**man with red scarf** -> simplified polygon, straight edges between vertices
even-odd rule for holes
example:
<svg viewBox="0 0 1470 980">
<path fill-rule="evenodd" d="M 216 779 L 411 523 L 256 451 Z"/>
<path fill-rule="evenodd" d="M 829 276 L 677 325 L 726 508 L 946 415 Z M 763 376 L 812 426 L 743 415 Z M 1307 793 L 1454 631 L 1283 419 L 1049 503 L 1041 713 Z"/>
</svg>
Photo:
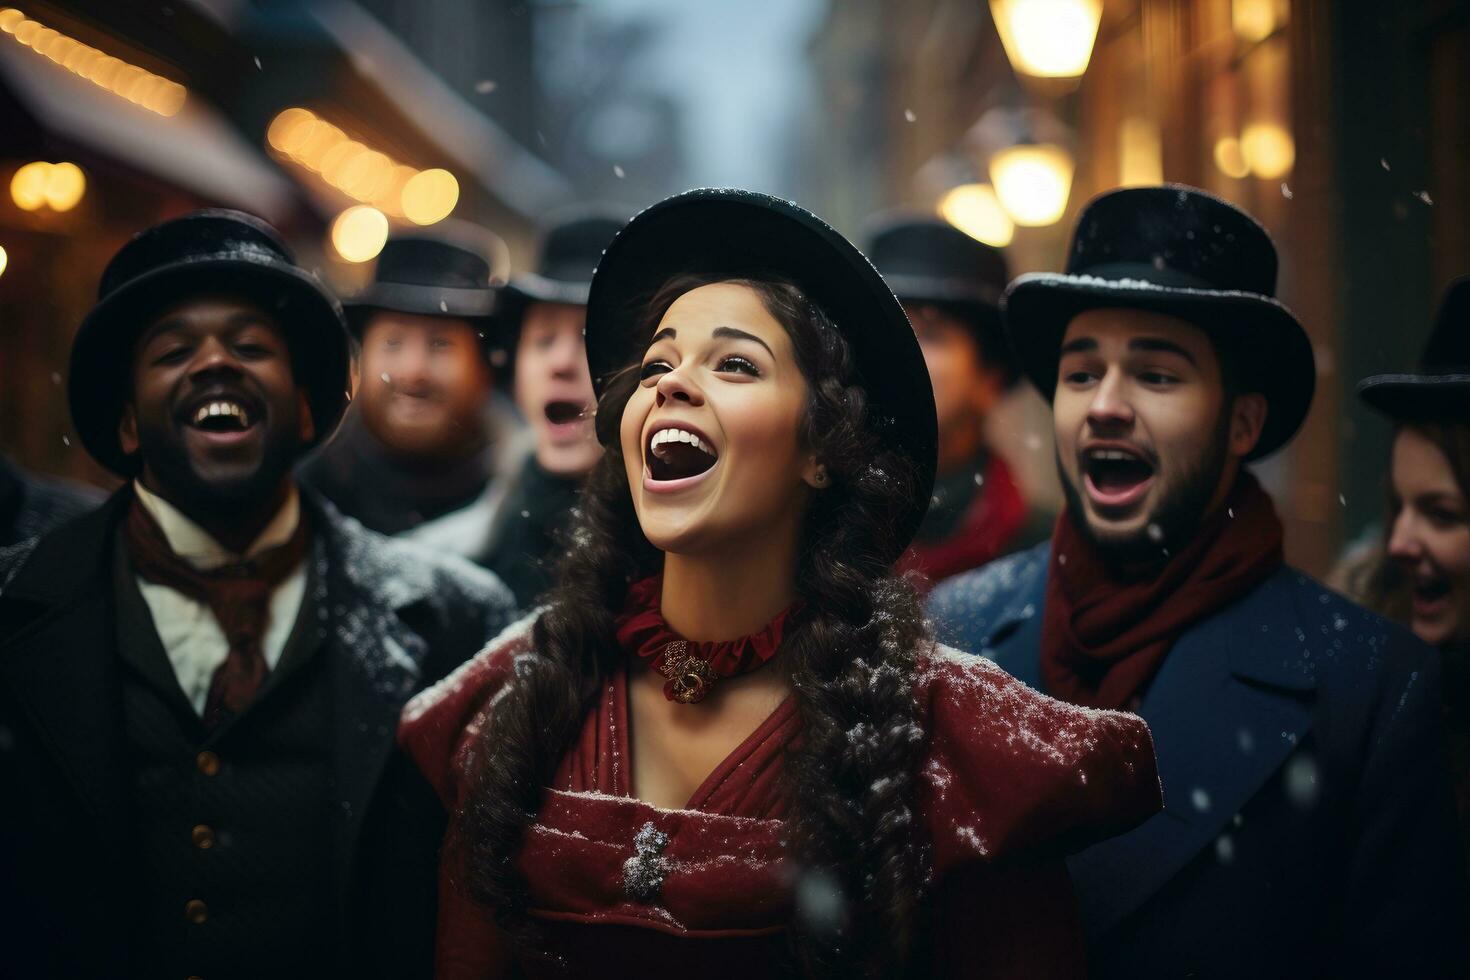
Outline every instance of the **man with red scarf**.
<svg viewBox="0 0 1470 980">
<path fill-rule="evenodd" d="M 1119 190 L 1092 201 L 1078 221 L 1066 273 L 1022 276 L 1005 294 L 1006 325 L 1026 374 L 1053 404 L 1059 470 L 1067 501 L 1051 542 L 945 583 L 932 596 L 937 635 L 996 661 L 1032 686 L 1079 705 L 1134 710 L 1149 723 L 1156 741 L 1166 809 L 1133 831 L 1081 852 L 1069 864 L 1088 936 L 1092 974 L 1100 977 L 1450 975 L 1464 966 L 1465 876 L 1455 839 L 1438 703 L 1436 657 L 1411 635 L 1331 592 L 1282 562 L 1282 524 L 1247 464 L 1282 447 L 1298 429 L 1311 402 L 1316 372 L 1311 344 L 1293 314 L 1275 299 L 1276 253 L 1267 233 L 1249 216 L 1204 192 L 1175 186 Z"/>
</svg>

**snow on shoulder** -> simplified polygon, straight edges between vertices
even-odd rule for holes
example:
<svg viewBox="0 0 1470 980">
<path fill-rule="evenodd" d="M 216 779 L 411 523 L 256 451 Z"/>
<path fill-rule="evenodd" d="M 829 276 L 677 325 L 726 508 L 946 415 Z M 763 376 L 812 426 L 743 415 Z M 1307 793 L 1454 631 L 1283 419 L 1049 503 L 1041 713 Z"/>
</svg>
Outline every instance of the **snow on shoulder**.
<svg viewBox="0 0 1470 980">
<path fill-rule="evenodd" d="M 1145 723 L 1133 714 L 1076 707 L 1032 690 L 987 659 L 938 645 L 919 661 L 918 695 L 931 739 L 920 788 L 934 835 L 936 870 L 966 860 L 997 860 L 1018 853 L 1064 855 L 1133 827 L 1160 809 L 1162 801 L 1151 736 Z"/>
<path fill-rule="evenodd" d="M 509 626 L 476 655 L 435 684 L 415 696 L 405 706 L 399 723 L 398 740 L 446 803 L 457 797 L 459 777 L 467 768 L 480 727 L 493 704 L 508 691 L 517 659 L 533 654 L 531 633 L 541 611 L 537 610 Z"/>
</svg>

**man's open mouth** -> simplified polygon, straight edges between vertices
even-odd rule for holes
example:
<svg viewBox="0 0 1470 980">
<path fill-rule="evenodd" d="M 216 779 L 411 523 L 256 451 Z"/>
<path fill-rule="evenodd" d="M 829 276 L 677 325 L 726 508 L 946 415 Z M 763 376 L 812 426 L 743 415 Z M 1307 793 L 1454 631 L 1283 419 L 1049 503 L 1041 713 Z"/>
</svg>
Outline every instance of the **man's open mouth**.
<svg viewBox="0 0 1470 980">
<path fill-rule="evenodd" d="M 251 405 L 242 400 L 226 397 L 213 397 L 196 402 L 186 416 L 186 423 L 189 427 L 205 433 L 224 435 L 247 432 L 259 422 L 259 412 Z"/>
<path fill-rule="evenodd" d="M 547 403 L 544 410 L 546 419 L 552 424 L 557 426 L 569 424 L 584 420 L 586 405 L 581 402 L 565 400 L 555 400 Z"/>
<path fill-rule="evenodd" d="M 1142 498 L 1153 481 L 1155 467 L 1141 452 L 1123 447 L 1102 447 L 1085 450 L 1083 454 L 1083 472 L 1091 495 L 1095 503 L 1110 507 L 1130 506 Z"/>
<path fill-rule="evenodd" d="M 688 429 L 676 427 L 665 427 L 655 431 L 650 438 L 645 459 L 651 480 L 662 482 L 678 480 L 697 476 L 709 470 L 718 461 L 718 453 L 702 436 Z"/>
</svg>

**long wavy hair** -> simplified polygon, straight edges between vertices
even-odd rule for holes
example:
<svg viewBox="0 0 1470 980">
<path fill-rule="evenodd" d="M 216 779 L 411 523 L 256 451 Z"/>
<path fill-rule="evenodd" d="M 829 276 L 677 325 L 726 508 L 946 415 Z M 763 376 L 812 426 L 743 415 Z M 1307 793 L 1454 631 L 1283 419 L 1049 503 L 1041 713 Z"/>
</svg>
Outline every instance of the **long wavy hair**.
<svg viewBox="0 0 1470 980">
<path fill-rule="evenodd" d="M 927 641 L 919 601 L 909 582 L 889 575 L 890 560 L 903 543 L 894 539 L 917 486 L 911 461 L 879 440 L 853 354 L 838 328 L 792 284 L 775 276 L 744 279 L 688 275 L 671 280 L 648 302 L 641 324 L 647 339 L 677 297 L 701 285 L 730 280 L 752 288 L 789 335 L 810 393 L 799 435 L 828 471 L 831 485 L 813 496 L 803 523 L 797 582 L 799 606 L 791 616 L 779 661 L 789 673 L 803 726 L 800 743 L 784 761 L 784 845 L 796 885 L 797 915 L 790 925 L 792 966 L 805 975 L 825 975 L 840 970 L 866 976 L 903 975 L 922 946 L 920 912 L 930 865 L 915 808 L 924 734 L 918 726 L 913 692 L 916 651 Z M 501 925 L 529 947 L 535 944 L 524 883 L 513 866 L 523 836 L 540 808 L 545 786 L 579 730 L 602 679 L 624 660 L 614 629 L 631 583 L 661 570 L 663 555 L 644 537 L 634 510 L 620 440 L 614 436 L 583 490 L 548 605 L 534 626 L 533 654 L 518 660 L 512 682 L 480 734 L 471 788 L 451 835 L 470 896 L 495 910 Z M 639 378 L 634 363 L 609 382 L 596 410 L 614 432 Z"/>
</svg>

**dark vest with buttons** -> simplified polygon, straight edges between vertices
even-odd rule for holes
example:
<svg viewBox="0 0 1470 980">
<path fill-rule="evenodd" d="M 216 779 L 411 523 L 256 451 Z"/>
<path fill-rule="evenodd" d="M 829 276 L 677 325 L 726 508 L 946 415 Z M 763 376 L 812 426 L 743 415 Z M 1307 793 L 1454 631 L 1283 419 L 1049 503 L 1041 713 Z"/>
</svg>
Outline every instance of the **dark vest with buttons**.
<svg viewBox="0 0 1470 980">
<path fill-rule="evenodd" d="M 337 917 L 331 875 L 332 834 L 331 781 L 332 697 L 324 637 L 316 612 L 315 581 L 308 581 L 301 610 L 277 666 L 246 712 L 209 733 L 178 684 L 119 535 L 114 564 L 118 647 L 122 663 L 122 704 L 140 861 L 145 873 L 136 893 L 138 928 L 136 975 L 209 978 L 331 974 Z"/>
</svg>

